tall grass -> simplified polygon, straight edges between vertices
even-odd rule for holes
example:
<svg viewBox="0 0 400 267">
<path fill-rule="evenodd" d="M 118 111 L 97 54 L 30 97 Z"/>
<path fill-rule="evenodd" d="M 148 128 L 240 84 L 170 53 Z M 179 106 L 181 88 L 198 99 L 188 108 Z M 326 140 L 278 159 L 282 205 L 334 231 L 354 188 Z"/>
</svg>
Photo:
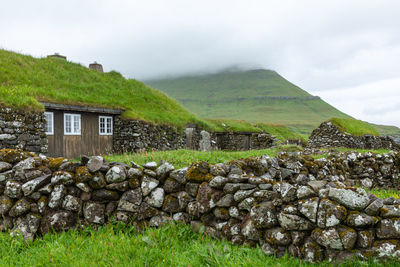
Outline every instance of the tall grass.
<svg viewBox="0 0 400 267">
<path fill-rule="evenodd" d="M 139 232 L 135 227 L 122 224 L 108 225 L 100 227 L 96 230 L 90 227 L 79 231 L 73 230 L 57 234 L 47 234 L 43 237 L 27 243 L 20 239 L 10 237 L 8 233 L 0 233 L 0 266 L 7 266 L 136 266 L 251 266 L 316 266 L 288 256 L 278 258 L 264 255 L 259 247 L 251 248 L 244 246 L 232 246 L 228 241 L 212 239 L 204 234 L 198 233 L 193 233 L 188 225 L 170 224 L 157 229 L 146 228 L 143 232 Z M 357 261 L 343 263 L 330 263 L 326 262 L 318 263 L 318 266 L 358 266 L 362 265 L 375 266 L 381 266 L 379 262 L 362 263 Z M 387 266 L 398 266 L 396 261 L 386 261 Z"/>
</svg>

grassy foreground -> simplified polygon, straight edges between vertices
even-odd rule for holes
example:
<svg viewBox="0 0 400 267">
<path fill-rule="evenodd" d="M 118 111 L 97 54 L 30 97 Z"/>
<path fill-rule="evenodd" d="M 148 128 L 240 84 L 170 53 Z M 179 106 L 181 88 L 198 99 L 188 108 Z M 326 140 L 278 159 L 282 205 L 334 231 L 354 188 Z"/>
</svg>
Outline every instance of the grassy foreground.
<svg viewBox="0 0 400 267">
<path fill-rule="evenodd" d="M 193 233 L 188 225 L 176 224 L 170 224 L 157 229 L 148 228 L 140 233 L 135 227 L 120 224 L 116 225 L 106 225 L 97 229 L 89 228 L 79 231 L 72 230 L 58 234 L 48 234 L 32 242 L 26 243 L 20 239 L 11 237 L 6 233 L 0 233 L 0 266 L 194 266 L 288 266 L 292 267 L 299 266 L 316 266 L 288 256 L 283 257 L 278 259 L 274 257 L 264 255 L 260 248 L 251 248 L 243 246 L 232 246 L 227 240 L 216 240 L 199 233 Z M 355 261 L 341 264 L 321 263 L 317 266 L 380 266 L 379 262 L 364 263 Z M 396 266 L 396 262 L 385 262 L 392 266 Z"/>
</svg>

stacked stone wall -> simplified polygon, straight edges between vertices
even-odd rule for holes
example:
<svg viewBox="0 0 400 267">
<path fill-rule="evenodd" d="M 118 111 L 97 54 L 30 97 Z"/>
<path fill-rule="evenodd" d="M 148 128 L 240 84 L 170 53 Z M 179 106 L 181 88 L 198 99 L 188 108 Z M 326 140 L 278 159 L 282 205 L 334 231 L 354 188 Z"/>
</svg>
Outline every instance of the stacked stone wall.
<svg viewBox="0 0 400 267">
<path fill-rule="evenodd" d="M 344 147 L 348 148 L 369 149 L 388 149 L 393 150 L 400 151 L 400 145 L 396 143 L 393 139 L 387 136 L 373 136 L 369 135 L 361 136 L 354 136 L 348 133 L 344 133 L 340 131 L 337 127 L 330 122 L 323 122 L 319 127 L 314 130 L 309 138 L 307 147 L 311 148 L 332 147 Z"/>
<path fill-rule="evenodd" d="M 45 119 L 43 113 L 39 112 L 27 112 L 20 110 L 13 109 L 0 106 L 0 148 L 16 148 L 41 153 L 46 153 L 48 149 L 48 141 L 45 132 Z"/>
<path fill-rule="evenodd" d="M 126 120 L 117 116 L 114 121 L 113 148 L 115 153 L 130 152 L 136 152 L 148 150 L 172 150 L 181 149 L 186 147 L 186 141 L 184 133 L 179 131 L 174 127 L 166 125 L 158 125 L 151 123 L 138 120 Z"/>
<path fill-rule="evenodd" d="M 371 257 L 398 257 L 400 253 L 400 200 L 391 198 L 380 199 L 362 189 L 348 186 L 347 164 L 360 168 L 360 173 L 366 173 L 374 166 L 364 164 L 374 158 L 379 161 L 378 166 L 388 165 L 389 172 L 398 172 L 400 155 L 394 153 L 376 156 L 365 154 L 349 153 L 333 158 L 314 160 L 309 156 L 283 154 L 276 158 L 264 156 L 211 165 L 206 162 L 193 163 L 189 168 L 176 169 L 169 163 L 150 162 L 141 166 L 133 162 L 129 166 L 122 163 L 108 162 L 101 157 L 83 157 L 81 162 L 72 162 L 61 158 L 55 159 L 30 153 L 12 150 L 0 150 L 0 229 L 8 231 L 13 235 L 21 235 L 26 239 L 33 239 L 50 231 L 59 231 L 82 227 L 89 224 L 102 225 L 113 219 L 140 227 L 147 226 L 156 227 L 175 221 L 191 224 L 193 230 L 203 232 L 215 238 L 225 238 L 237 245 L 259 246 L 266 254 L 279 256 L 286 253 L 309 261 L 338 260 L 353 258 L 367 259 Z M 341 172 L 342 176 L 333 175 L 334 171 Z"/>
</svg>

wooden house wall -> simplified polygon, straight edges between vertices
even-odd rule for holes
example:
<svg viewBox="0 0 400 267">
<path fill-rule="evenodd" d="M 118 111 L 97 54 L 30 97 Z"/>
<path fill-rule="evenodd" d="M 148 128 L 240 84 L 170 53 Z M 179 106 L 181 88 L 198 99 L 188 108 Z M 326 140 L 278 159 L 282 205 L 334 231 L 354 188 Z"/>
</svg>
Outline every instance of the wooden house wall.
<svg viewBox="0 0 400 267">
<path fill-rule="evenodd" d="M 54 113 L 54 135 L 48 135 L 49 147 L 49 155 L 53 157 L 59 157 L 76 158 L 82 155 L 95 155 L 104 154 L 112 151 L 112 135 L 99 135 L 99 116 L 104 115 L 102 114 L 85 112 L 79 112 L 52 110 L 46 110 Z M 81 114 L 81 135 L 64 135 L 64 113 L 75 114 Z"/>
</svg>

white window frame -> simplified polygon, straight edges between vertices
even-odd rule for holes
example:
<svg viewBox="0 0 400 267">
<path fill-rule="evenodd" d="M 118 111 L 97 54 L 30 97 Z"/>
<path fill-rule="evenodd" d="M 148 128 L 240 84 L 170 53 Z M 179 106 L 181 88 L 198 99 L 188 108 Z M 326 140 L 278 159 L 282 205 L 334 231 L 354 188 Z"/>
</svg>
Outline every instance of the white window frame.
<svg viewBox="0 0 400 267">
<path fill-rule="evenodd" d="M 99 116 L 98 124 L 99 126 L 99 135 L 113 135 L 113 117 L 111 116 Z M 101 131 L 101 119 L 104 119 L 104 132 Z M 107 124 L 107 120 L 110 119 L 111 121 L 110 128 L 108 127 Z M 110 132 L 107 131 L 110 129 L 110 131 Z"/>
<path fill-rule="evenodd" d="M 45 131 L 46 135 L 54 135 L 54 112 L 44 112 L 44 113 L 46 120 L 46 130 L 48 130 L 48 123 L 51 129 L 51 131 Z M 47 116 L 50 116 L 51 119 L 49 121 Z"/>
<path fill-rule="evenodd" d="M 81 135 L 81 114 L 71 113 L 64 113 L 64 135 Z M 65 119 L 69 116 L 71 119 L 71 132 L 67 132 L 67 119 Z M 78 119 L 78 130 L 80 131 L 74 131 L 74 124 L 77 117 Z"/>
</svg>

